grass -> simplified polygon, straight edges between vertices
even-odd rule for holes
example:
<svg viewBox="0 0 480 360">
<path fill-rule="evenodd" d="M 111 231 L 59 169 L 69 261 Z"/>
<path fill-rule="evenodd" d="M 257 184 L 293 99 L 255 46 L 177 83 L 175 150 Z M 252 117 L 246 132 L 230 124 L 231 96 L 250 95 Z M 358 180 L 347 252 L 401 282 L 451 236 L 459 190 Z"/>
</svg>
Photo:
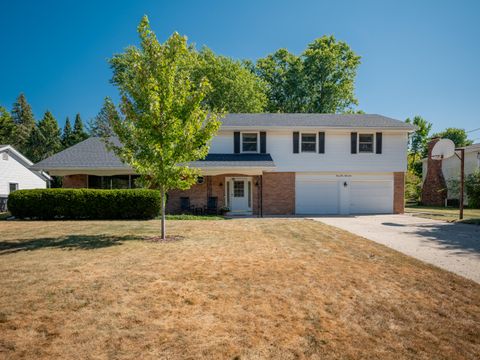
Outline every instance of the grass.
<svg viewBox="0 0 480 360">
<path fill-rule="evenodd" d="M 416 206 L 410 206 L 405 208 L 405 212 L 419 217 L 431 219 L 448 221 L 450 222 L 457 221 L 465 223 L 480 225 L 480 209 L 464 209 L 464 219 L 461 221 L 459 221 L 459 209 L 451 207 L 438 207 Z"/>
<path fill-rule="evenodd" d="M 178 358 L 195 359 L 361 359 L 477 359 L 480 352 L 480 285 L 408 257 L 372 242 L 318 222 L 298 219 L 236 219 L 228 221 L 169 221 L 167 230 L 183 239 L 165 243 L 144 241 L 144 237 L 158 235 L 160 221 L 121 221 L 3 222 L 0 226 L 0 358 L 17 359 L 85 358 L 92 359 L 174 359 Z"/>
<path fill-rule="evenodd" d="M 0 220 L 4 220 L 11 216 L 12 215 L 8 212 L 0 212 Z"/>
</svg>

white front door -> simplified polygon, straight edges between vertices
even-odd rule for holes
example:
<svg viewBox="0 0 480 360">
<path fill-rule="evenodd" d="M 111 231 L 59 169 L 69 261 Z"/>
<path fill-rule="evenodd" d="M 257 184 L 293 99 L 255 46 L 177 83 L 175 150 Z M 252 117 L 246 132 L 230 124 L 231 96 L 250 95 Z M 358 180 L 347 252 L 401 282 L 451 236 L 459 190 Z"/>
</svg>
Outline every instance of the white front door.
<svg viewBox="0 0 480 360">
<path fill-rule="evenodd" d="M 229 190 L 228 199 L 229 197 L 230 211 L 233 212 L 251 212 L 251 180 L 247 178 L 231 178 L 229 181 L 228 192 Z"/>
</svg>

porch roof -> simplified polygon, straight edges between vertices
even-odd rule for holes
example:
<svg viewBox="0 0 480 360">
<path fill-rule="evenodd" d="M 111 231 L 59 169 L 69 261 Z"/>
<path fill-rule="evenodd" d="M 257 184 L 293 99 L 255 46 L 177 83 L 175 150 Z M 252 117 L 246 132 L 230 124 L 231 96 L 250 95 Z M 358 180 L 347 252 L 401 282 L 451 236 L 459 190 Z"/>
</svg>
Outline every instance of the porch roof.
<svg viewBox="0 0 480 360">
<path fill-rule="evenodd" d="M 244 167 L 251 167 L 274 168 L 275 166 L 273 160 L 269 154 L 261 154 L 254 153 L 250 154 L 208 154 L 206 158 L 202 160 L 191 162 L 188 164 L 193 167 L 204 168 L 220 168 L 225 167 L 229 168 Z"/>
</svg>

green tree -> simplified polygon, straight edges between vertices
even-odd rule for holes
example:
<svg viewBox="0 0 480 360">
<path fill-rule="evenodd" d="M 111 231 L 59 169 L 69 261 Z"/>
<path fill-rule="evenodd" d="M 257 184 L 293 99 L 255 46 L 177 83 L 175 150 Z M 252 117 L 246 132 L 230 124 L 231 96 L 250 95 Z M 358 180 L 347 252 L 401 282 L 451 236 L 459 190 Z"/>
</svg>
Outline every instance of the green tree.
<svg viewBox="0 0 480 360">
<path fill-rule="evenodd" d="M 268 100 L 266 110 L 270 112 L 298 113 L 305 112 L 307 107 L 306 84 L 303 68 L 303 63 L 301 58 L 289 52 L 285 49 L 280 49 L 264 58 L 258 60 L 254 70 L 258 75 L 267 85 Z"/>
<path fill-rule="evenodd" d="M 84 128 L 83 122 L 80 116 L 81 115 L 77 113 L 74 123 L 72 135 L 73 143 L 72 145 L 76 144 L 88 138 L 88 135 Z"/>
<path fill-rule="evenodd" d="M 267 112 L 304 112 L 331 113 L 354 112 L 353 107 L 359 103 L 354 94 L 354 86 L 357 69 L 360 63 L 360 57 L 344 42 L 338 41 L 332 36 L 323 36 L 309 44 L 306 50 L 299 56 L 292 54 L 285 49 L 280 49 L 273 54 L 258 60 L 254 68 L 257 75 L 267 83 L 267 93 L 268 97 Z"/>
<path fill-rule="evenodd" d="M 203 158 L 207 155 L 211 139 L 218 129 L 220 124 L 216 113 L 208 110 L 204 105 L 204 101 L 210 89 L 208 81 L 192 82 L 191 70 L 197 60 L 188 47 L 186 39 L 175 32 L 163 45 L 159 43 L 154 33 L 150 28 L 148 19 L 145 15 L 137 28 L 141 42 L 140 48 L 134 47 L 127 48 L 124 53 L 114 55 L 110 62 L 113 72 L 112 82 L 118 87 L 121 97 L 121 110 L 124 117 L 113 122 L 113 128 L 123 146 L 119 147 L 107 142 L 112 149 L 138 172 L 146 185 L 159 188 L 162 196 L 161 206 L 162 218 L 161 238 L 165 240 L 165 194 L 172 189 L 186 189 L 195 183 L 199 170 L 188 167 L 185 163 Z"/>
<path fill-rule="evenodd" d="M 4 107 L 0 106 L 0 144 L 10 144 L 14 142 L 13 133 L 15 128 L 15 124 L 10 114 Z"/>
<path fill-rule="evenodd" d="M 63 148 L 67 148 L 73 145 L 74 145 L 73 131 L 72 130 L 71 123 L 69 117 L 67 117 L 66 120 L 63 130 L 61 140 Z"/>
<path fill-rule="evenodd" d="M 27 140 L 25 144 L 25 149 L 23 153 L 26 157 L 34 163 L 38 162 L 43 159 L 43 144 L 45 140 L 43 135 L 36 125 L 30 132 L 29 138 Z"/>
<path fill-rule="evenodd" d="M 97 116 L 89 122 L 89 131 L 91 136 L 100 137 L 108 137 L 114 135 L 111 125 L 114 122 L 118 122 L 120 117 L 120 116 L 113 102 L 110 97 L 105 97 L 103 106 Z"/>
<path fill-rule="evenodd" d="M 267 100 L 265 83 L 257 76 L 243 63 L 224 56 L 219 56 L 215 54 L 209 49 L 205 47 L 198 53 L 198 66 L 194 67 L 193 76 L 195 82 L 199 82 L 203 78 L 207 78 L 213 89 L 206 97 L 204 101 L 209 108 L 213 110 L 218 110 L 235 113 L 255 113 L 264 111 Z"/>
<path fill-rule="evenodd" d="M 42 139 L 42 143 L 40 144 L 41 154 L 41 160 L 50 156 L 58 152 L 62 149 L 61 134 L 60 129 L 56 120 L 51 112 L 47 110 L 44 115 L 42 119 L 38 124 L 38 129 L 41 135 Z"/>
<path fill-rule="evenodd" d="M 448 128 L 443 131 L 435 134 L 431 137 L 437 137 L 449 139 L 453 141 L 456 147 L 462 147 L 470 145 L 474 142 L 473 141 L 468 139 L 468 135 L 464 129 L 456 128 Z"/>
<path fill-rule="evenodd" d="M 309 44 L 306 50 L 303 54 L 303 59 L 305 79 L 306 83 L 307 105 L 306 111 L 318 113 L 340 113 L 352 109 L 354 105 L 359 105 L 354 93 L 354 85 L 357 69 L 360 63 L 360 56 L 357 56 L 345 42 L 335 40 L 334 36 L 323 36 Z"/>
<path fill-rule="evenodd" d="M 407 118 L 405 123 L 414 124 L 417 128 L 416 130 L 409 138 L 408 169 L 412 172 L 417 176 L 421 177 L 422 173 L 422 166 L 421 159 L 427 156 L 428 150 L 428 146 L 429 134 L 432 128 L 432 124 L 421 117 L 422 116 L 417 115 L 413 119 Z"/>
<path fill-rule="evenodd" d="M 22 153 L 28 153 L 27 142 L 29 141 L 30 135 L 33 130 L 36 126 L 35 121 L 31 107 L 28 103 L 25 95 L 21 93 L 14 104 L 11 112 L 13 120 L 15 124 L 13 145 Z"/>
</svg>

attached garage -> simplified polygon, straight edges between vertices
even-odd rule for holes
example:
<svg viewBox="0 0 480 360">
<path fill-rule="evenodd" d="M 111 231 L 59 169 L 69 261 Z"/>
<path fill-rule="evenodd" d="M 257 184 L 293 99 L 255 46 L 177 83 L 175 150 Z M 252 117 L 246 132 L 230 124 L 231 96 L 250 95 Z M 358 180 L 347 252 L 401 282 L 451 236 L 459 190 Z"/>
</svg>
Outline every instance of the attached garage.
<svg viewBox="0 0 480 360">
<path fill-rule="evenodd" d="M 296 180 L 296 210 L 297 214 L 335 214 L 339 213 L 339 190 L 338 181 L 317 179 L 319 177 L 311 176 L 299 176 L 297 173 Z"/>
<path fill-rule="evenodd" d="M 301 174 L 297 173 L 295 181 L 295 197 L 296 213 L 300 215 L 315 214 L 358 214 L 393 213 L 393 174 L 364 175 L 348 174 L 333 175 L 329 174 Z"/>
<path fill-rule="evenodd" d="M 359 180 L 359 181 L 350 181 L 349 200 L 349 213 L 354 214 L 383 213 L 393 213 L 393 180 Z"/>
</svg>

